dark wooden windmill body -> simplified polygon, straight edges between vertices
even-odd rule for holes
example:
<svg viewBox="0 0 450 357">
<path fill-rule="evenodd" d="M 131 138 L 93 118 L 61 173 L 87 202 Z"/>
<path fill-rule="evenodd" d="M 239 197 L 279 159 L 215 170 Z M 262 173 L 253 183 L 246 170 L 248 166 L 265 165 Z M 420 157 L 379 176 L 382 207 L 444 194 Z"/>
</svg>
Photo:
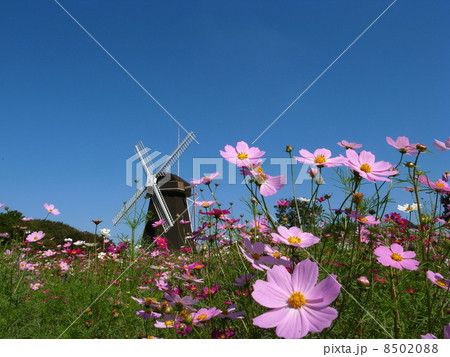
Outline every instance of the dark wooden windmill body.
<svg viewBox="0 0 450 357">
<path fill-rule="evenodd" d="M 160 219 L 152 198 L 149 203 L 148 212 L 151 218 L 147 223 L 144 230 L 144 238 L 146 242 L 152 242 L 152 238 L 161 235 L 168 239 L 169 249 L 178 249 L 189 244 L 185 237 L 192 235 L 191 223 L 182 223 L 190 221 L 187 198 L 191 196 L 191 184 L 175 174 L 168 173 L 158 181 L 163 181 L 164 183 L 159 183 L 159 187 L 162 194 L 163 198 L 174 221 L 173 225 L 165 234 L 163 225 L 155 227 L 151 226 Z"/>
</svg>

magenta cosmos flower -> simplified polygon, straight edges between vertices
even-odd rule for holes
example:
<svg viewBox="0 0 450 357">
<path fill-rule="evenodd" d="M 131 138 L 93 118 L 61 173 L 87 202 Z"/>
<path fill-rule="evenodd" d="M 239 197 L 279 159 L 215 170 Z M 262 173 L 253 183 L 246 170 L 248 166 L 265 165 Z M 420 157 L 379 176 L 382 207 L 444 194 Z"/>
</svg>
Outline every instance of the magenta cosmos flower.
<svg viewBox="0 0 450 357">
<path fill-rule="evenodd" d="M 317 166 L 318 167 L 333 167 L 342 165 L 346 160 L 342 155 L 341 157 L 331 158 L 331 151 L 322 147 L 321 149 L 315 150 L 313 154 L 307 150 L 303 149 L 300 150 L 299 153 L 302 157 L 294 157 L 298 162 Z"/>
<path fill-rule="evenodd" d="M 209 185 L 213 179 L 217 178 L 220 174 L 218 172 L 214 172 L 208 176 L 205 176 L 200 179 L 192 179 L 191 182 L 192 184 L 197 185 L 204 184 Z"/>
<path fill-rule="evenodd" d="M 362 144 L 355 143 L 346 141 L 347 140 L 343 140 L 339 142 L 336 144 L 346 149 L 357 149 L 362 147 Z"/>
<path fill-rule="evenodd" d="M 249 147 L 248 144 L 243 141 L 237 143 L 236 147 L 229 145 L 225 145 L 225 151 L 220 151 L 221 156 L 231 163 L 235 164 L 239 167 L 251 167 L 256 165 L 260 162 L 259 158 L 265 154 L 265 152 L 260 150 L 256 147 Z"/>
<path fill-rule="evenodd" d="M 413 259 L 417 254 L 413 251 L 404 251 L 403 247 L 395 243 L 389 248 L 385 246 L 380 246 L 375 249 L 374 253 L 377 257 L 378 262 L 385 266 L 390 266 L 402 270 L 403 268 L 407 270 L 418 270 L 419 261 Z"/>
<path fill-rule="evenodd" d="M 290 205 L 290 201 L 289 201 L 285 199 L 281 200 L 277 200 L 276 202 L 278 206 L 280 206 L 289 207 Z"/>
<path fill-rule="evenodd" d="M 54 215 L 59 215 L 60 213 L 58 209 L 57 210 L 53 204 L 49 204 L 45 203 L 44 206 L 45 209 L 50 213 Z"/>
<path fill-rule="evenodd" d="M 301 248 L 306 248 L 315 244 L 321 240 L 319 238 L 310 233 L 304 232 L 299 228 L 295 227 L 287 228 L 283 226 L 279 226 L 277 230 L 279 234 L 276 233 L 272 233 L 273 240 L 278 243 L 282 243 L 284 244 Z"/>
<path fill-rule="evenodd" d="M 410 143 L 408 138 L 404 136 L 399 136 L 395 141 L 390 137 L 386 137 L 386 140 L 388 144 L 395 148 L 399 150 L 400 153 L 408 155 L 413 155 L 417 153 L 416 145 L 419 143 Z"/>
<path fill-rule="evenodd" d="M 317 285 L 318 271 L 318 264 L 307 259 L 297 264 L 292 275 L 282 266 L 275 266 L 267 273 L 267 281 L 257 280 L 254 285 L 252 296 L 255 301 L 271 310 L 253 319 L 253 324 L 263 328 L 276 328 L 277 337 L 290 338 L 302 338 L 309 332 L 319 332 L 328 327 L 338 315 L 337 311 L 329 306 L 339 295 L 341 286 L 336 280 L 336 275 L 329 276 Z"/>
<path fill-rule="evenodd" d="M 440 151 L 450 150 L 450 137 L 444 142 L 442 142 L 435 139 L 434 142 L 434 146 Z"/>
<path fill-rule="evenodd" d="M 372 182 L 374 182 L 378 180 L 383 181 L 390 181 L 390 179 L 382 176 L 389 176 L 394 175 L 398 173 L 398 171 L 392 170 L 393 166 L 389 163 L 384 161 L 375 162 L 375 156 L 370 152 L 362 150 L 359 155 L 353 150 L 346 150 L 347 160 L 345 165 L 358 173 L 362 177 Z"/>
<path fill-rule="evenodd" d="M 256 183 L 259 187 L 261 196 L 271 196 L 277 193 L 285 184 L 287 179 L 285 175 L 277 176 L 271 176 L 264 173 L 262 167 L 258 167 L 257 169 L 251 172 Z"/>
<path fill-rule="evenodd" d="M 37 232 L 33 232 L 26 237 L 26 241 L 29 242 L 35 242 L 41 240 L 45 235 L 46 234 L 42 232 L 44 231 L 39 231 Z"/>
<path fill-rule="evenodd" d="M 438 286 L 447 290 L 450 290 L 450 280 L 446 279 L 439 273 L 435 273 L 429 270 L 428 272 L 427 270 L 427 276 L 430 281 L 434 284 Z"/>
</svg>

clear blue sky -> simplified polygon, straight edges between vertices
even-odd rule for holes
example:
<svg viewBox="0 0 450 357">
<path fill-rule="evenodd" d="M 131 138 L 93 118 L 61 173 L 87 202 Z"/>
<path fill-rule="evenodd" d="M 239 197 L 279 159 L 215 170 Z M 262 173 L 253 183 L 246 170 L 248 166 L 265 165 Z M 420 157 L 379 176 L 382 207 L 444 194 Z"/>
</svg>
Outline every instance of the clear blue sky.
<svg viewBox="0 0 450 357">
<path fill-rule="evenodd" d="M 60 0 L 61 4 L 188 130 L 194 131 L 200 144 L 193 144 L 182 157 L 181 176 L 191 180 L 193 159 L 219 157 L 219 149 L 242 140 L 252 142 L 392 1 L 383 0 L 307 1 L 122 1 Z M 93 231 L 92 219 L 104 220 L 100 227 L 112 228 L 111 218 L 134 191 L 125 184 L 125 159 L 134 154 L 133 145 L 140 139 L 150 148 L 169 154 L 177 143 L 177 127 L 173 120 L 106 55 L 54 1 L 25 0 L 0 2 L 1 73 L 0 88 L 1 97 L 0 202 L 35 218 L 45 217 L 44 203 L 53 203 L 63 213 L 57 218 L 82 230 Z M 335 144 L 342 139 L 361 143 L 379 159 L 397 163 L 398 153 L 386 143 L 385 137 L 405 136 L 428 145 L 432 151 L 423 162 L 436 179 L 449 167 L 449 152 L 439 152 L 431 146 L 434 139 L 445 140 L 450 134 L 449 116 L 450 70 L 450 1 L 399 0 L 329 70 L 255 145 L 267 152 L 267 157 L 285 157 L 285 145 L 312 150 L 323 147 L 331 149 L 334 155 L 345 152 Z M 238 200 L 246 192 L 244 187 L 221 182 L 218 194 L 224 203 Z M 309 184 L 297 187 L 298 195 L 308 195 Z M 290 186 L 273 199 L 292 195 Z M 278 175 L 277 166 L 265 168 L 269 174 Z M 323 193 L 335 190 L 330 181 Z M 128 231 L 120 225 L 112 234 Z"/>
</svg>

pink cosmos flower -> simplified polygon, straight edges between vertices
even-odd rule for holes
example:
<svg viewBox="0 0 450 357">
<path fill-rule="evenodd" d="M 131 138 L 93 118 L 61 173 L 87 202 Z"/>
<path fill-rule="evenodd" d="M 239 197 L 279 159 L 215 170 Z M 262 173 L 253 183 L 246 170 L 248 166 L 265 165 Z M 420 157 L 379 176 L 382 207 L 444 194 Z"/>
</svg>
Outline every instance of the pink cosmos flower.
<svg viewBox="0 0 450 357">
<path fill-rule="evenodd" d="M 244 244 L 248 251 L 245 251 L 241 246 L 240 248 L 245 258 L 251 263 L 252 263 L 252 267 L 258 270 L 264 271 L 266 269 L 270 269 L 264 264 L 275 264 L 276 260 L 272 256 L 268 256 L 264 255 L 265 251 L 265 247 L 264 243 L 260 242 L 256 242 L 252 245 L 248 238 L 244 238 Z"/>
<path fill-rule="evenodd" d="M 450 339 L 450 322 L 448 325 L 444 326 L 444 339 Z M 429 333 L 425 335 L 421 335 L 421 339 L 439 339 L 436 336 L 430 333 Z"/>
<path fill-rule="evenodd" d="M 398 173 L 398 171 L 392 170 L 393 166 L 389 163 L 384 161 L 375 162 L 375 156 L 370 152 L 362 150 L 359 155 L 353 150 L 347 150 L 346 153 L 348 161 L 344 164 L 358 173 L 362 177 L 372 182 L 374 182 L 378 180 L 383 181 L 390 181 L 390 179 L 382 176 L 389 176 L 394 175 Z"/>
<path fill-rule="evenodd" d="M 404 136 L 399 136 L 395 141 L 390 137 L 386 137 L 386 140 L 388 144 L 399 150 L 400 153 L 408 155 L 413 155 L 417 153 L 416 145 L 419 143 L 410 143 L 408 138 Z"/>
<path fill-rule="evenodd" d="M 317 166 L 318 167 L 333 167 L 342 165 L 346 161 L 344 157 L 340 156 L 341 157 L 331 158 L 331 151 L 324 148 L 314 150 L 314 154 L 302 148 L 299 152 L 302 157 L 294 157 L 298 162 Z"/>
<path fill-rule="evenodd" d="M 42 285 L 41 283 L 37 282 L 38 283 L 30 284 L 30 288 L 33 290 L 38 290 Z"/>
<path fill-rule="evenodd" d="M 4 203 L 0 203 L 0 208 L 4 206 L 5 204 Z"/>
<path fill-rule="evenodd" d="M 422 184 L 428 185 L 431 188 L 440 193 L 450 193 L 450 187 L 446 181 L 441 179 L 439 179 L 435 182 L 430 181 L 426 176 L 423 175 L 419 176 L 418 181 Z"/>
<path fill-rule="evenodd" d="M 192 179 L 191 182 L 192 184 L 197 185 L 204 184 L 209 185 L 213 179 L 217 178 L 220 174 L 218 172 L 214 172 L 208 176 L 205 176 L 200 179 Z"/>
<path fill-rule="evenodd" d="M 192 325 L 197 325 L 202 323 L 222 313 L 222 311 L 214 307 L 212 308 L 202 308 L 196 312 L 191 315 L 193 319 L 192 323 L 194 324 Z"/>
<path fill-rule="evenodd" d="M 259 232 L 265 232 L 270 231 L 270 229 L 267 222 L 267 218 L 265 217 L 258 217 L 260 218 L 256 218 L 256 220 L 252 219 L 250 222 L 250 226 L 255 229 Z"/>
<path fill-rule="evenodd" d="M 163 225 L 166 221 L 163 219 L 156 221 L 153 223 L 152 222 L 152 227 L 157 227 Z"/>
<path fill-rule="evenodd" d="M 277 200 L 276 202 L 278 206 L 290 207 L 288 206 L 290 206 L 290 202 L 288 200 L 284 199 L 282 200 Z"/>
<path fill-rule="evenodd" d="M 253 324 L 262 328 L 276 328 L 277 337 L 290 338 L 302 338 L 309 332 L 319 332 L 330 326 L 333 320 L 338 316 L 338 312 L 329 306 L 339 295 L 341 286 L 336 280 L 336 275 L 329 276 L 317 285 L 318 271 L 318 264 L 306 259 L 297 264 L 291 276 L 284 266 L 275 266 L 267 272 L 267 282 L 259 280 L 255 282 L 252 296 L 255 301 L 271 310 L 253 319 Z"/>
<path fill-rule="evenodd" d="M 380 221 L 376 219 L 377 218 L 371 215 L 367 216 L 359 215 L 357 215 L 356 211 L 352 211 L 347 214 L 347 215 L 353 219 L 354 219 L 361 223 L 361 224 L 370 225 L 377 225 L 381 223 Z"/>
<path fill-rule="evenodd" d="M 395 243 L 389 248 L 385 246 L 380 246 L 375 249 L 374 253 L 377 257 L 378 262 L 385 266 L 390 266 L 402 270 L 403 268 L 407 270 L 418 270 L 419 261 L 413 259 L 417 254 L 413 251 L 404 251 L 403 247 Z"/>
<path fill-rule="evenodd" d="M 231 163 L 235 164 L 239 167 L 251 167 L 257 165 L 262 161 L 258 159 L 266 153 L 260 150 L 256 147 L 249 147 L 248 144 L 243 141 L 237 143 L 236 147 L 232 147 L 231 145 L 225 145 L 225 151 L 220 151 L 221 156 Z"/>
<path fill-rule="evenodd" d="M 20 219 L 23 221 L 29 221 L 33 219 L 32 217 L 24 217 Z"/>
<path fill-rule="evenodd" d="M 342 147 L 346 149 L 357 149 L 362 147 L 362 144 L 352 143 L 354 142 L 349 142 L 345 140 L 343 140 L 337 143 L 337 144 Z"/>
<path fill-rule="evenodd" d="M 273 240 L 280 243 L 301 248 L 306 248 L 315 244 L 321 240 L 319 238 L 310 233 L 304 232 L 299 228 L 295 227 L 287 228 L 283 226 L 279 226 L 277 229 L 279 234 L 275 233 L 272 233 Z"/>
<path fill-rule="evenodd" d="M 37 232 L 33 232 L 26 237 L 26 241 L 29 242 L 35 242 L 40 240 L 46 235 L 41 231 Z"/>
<path fill-rule="evenodd" d="M 65 262 L 61 262 L 58 264 L 60 268 L 62 271 L 66 271 L 69 270 L 69 265 Z"/>
<path fill-rule="evenodd" d="M 446 279 L 439 273 L 435 273 L 430 270 L 427 271 L 427 276 L 430 281 L 434 284 L 444 289 L 449 290 L 450 290 L 450 280 Z"/>
<path fill-rule="evenodd" d="M 271 196 L 277 193 L 286 183 L 287 179 L 285 175 L 277 176 L 271 176 L 264 173 L 262 167 L 258 167 L 256 170 L 250 171 L 260 189 L 260 194 L 263 196 Z"/>
<path fill-rule="evenodd" d="M 195 201 L 194 204 L 195 206 L 200 207 L 206 207 L 206 208 L 211 206 L 217 202 L 213 200 L 211 201 Z"/>
<path fill-rule="evenodd" d="M 434 146 L 440 151 L 450 150 L 450 137 L 444 142 L 442 142 L 435 139 L 434 142 Z"/>
<path fill-rule="evenodd" d="M 49 204 L 45 203 L 44 206 L 45 209 L 50 213 L 54 215 L 59 215 L 60 213 L 58 209 L 57 210 L 53 204 Z"/>
</svg>

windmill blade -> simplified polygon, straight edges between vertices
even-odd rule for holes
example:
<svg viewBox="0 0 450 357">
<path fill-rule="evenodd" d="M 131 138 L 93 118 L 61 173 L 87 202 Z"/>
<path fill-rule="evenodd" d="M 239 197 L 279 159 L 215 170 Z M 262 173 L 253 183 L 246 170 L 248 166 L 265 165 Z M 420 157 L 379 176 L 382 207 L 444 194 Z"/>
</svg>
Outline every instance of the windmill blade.
<svg viewBox="0 0 450 357">
<path fill-rule="evenodd" d="M 148 155 L 149 149 L 145 148 L 142 142 L 143 141 L 139 141 L 137 145 L 135 145 L 135 151 L 139 158 L 148 178 L 154 177 L 153 176 L 153 164 L 149 154 Z"/>
<path fill-rule="evenodd" d="M 152 201 L 158 214 L 159 218 L 159 219 L 163 219 L 166 221 L 163 225 L 164 229 L 167 230 L 171 228 L 174 224 L 174 222 L 172 216 L 160 190 L 158 186 L 156 185 L 155 185 L 150 188 L 153 190 L 152 195 Z"/>
<path fill-rule="evenodd" d="M 155 175 L 156 176 L 161 176 L 166 172 L 167 172 L 172 165 L 180 158 L 183 153 L 189 146 L 195 138 L 194 132 L 190 132 L 180 145 L 178 146 L 170 156 L 166 162 L 159 168 Z"/>
<path fill-rule="evenodd" d="M 113 221 L 115 227 L 126 214 L 130 209 L 139 199 L 146 191 L 148 189 L 145 187 L 141 187 L 141 188 L 137 190 L 129 200 L 124 205 L 120 211 L 114 216 Z"/>
</svg>

